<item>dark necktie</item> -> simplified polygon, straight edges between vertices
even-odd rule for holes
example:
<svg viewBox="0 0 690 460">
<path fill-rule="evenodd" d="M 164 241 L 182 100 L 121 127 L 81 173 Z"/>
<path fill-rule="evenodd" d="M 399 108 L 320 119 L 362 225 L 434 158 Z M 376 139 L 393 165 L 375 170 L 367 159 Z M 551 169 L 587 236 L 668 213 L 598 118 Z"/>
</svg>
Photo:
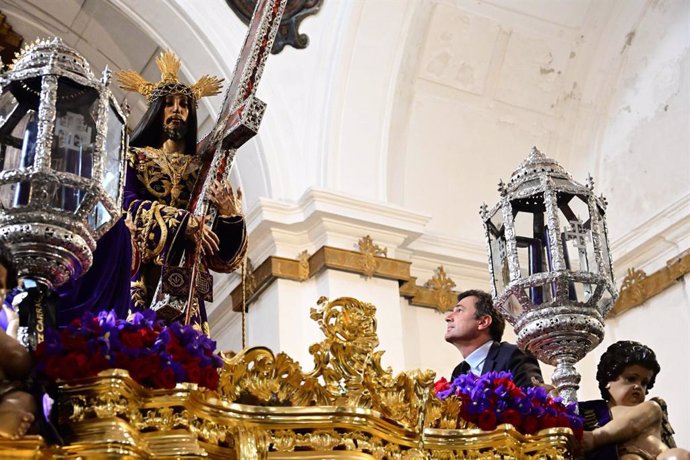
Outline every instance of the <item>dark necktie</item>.
<svg viewBox="0 0 690 460">
<path fill-rule="evenodd" d="M 454 378 L 461 375 L 466 374 L 470 371 L 471 367 L 466 361 L 462 361 L 456 368 L 453 374 L 453 378 Z"/>
</svg>

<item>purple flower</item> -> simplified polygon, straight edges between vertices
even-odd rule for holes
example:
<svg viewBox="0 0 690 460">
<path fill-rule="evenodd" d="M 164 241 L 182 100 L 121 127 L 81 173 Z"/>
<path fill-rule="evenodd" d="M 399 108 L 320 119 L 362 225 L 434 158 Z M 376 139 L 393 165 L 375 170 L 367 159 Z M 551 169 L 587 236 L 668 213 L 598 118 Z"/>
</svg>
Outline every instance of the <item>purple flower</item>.
<svg viewBox="0 0 690 460">
<path fill-rule="evenodd" d="M 523 390 L 515 386 L 510 372 L 491 372 L 480 376 L 469 373 L 459 376 L 453 380 L 448 388 L 435 394 L 438 398 L 443 399 L 454 396 L 459 398 L 463 403 L 461 407 L 460 416 L 469 422 L 485 426 L 496 426 L 487 422 L 487 420 L 508 420 L 522 433 L 532 433 L 548 426 L 561 426 L 566 423 L 576 434 L 582 432 L 583 420 L 576 412 L 576 404 L 564 405 L 561 398 L 551 398 L 544 387 L 531 387 Z"/>
</svg>

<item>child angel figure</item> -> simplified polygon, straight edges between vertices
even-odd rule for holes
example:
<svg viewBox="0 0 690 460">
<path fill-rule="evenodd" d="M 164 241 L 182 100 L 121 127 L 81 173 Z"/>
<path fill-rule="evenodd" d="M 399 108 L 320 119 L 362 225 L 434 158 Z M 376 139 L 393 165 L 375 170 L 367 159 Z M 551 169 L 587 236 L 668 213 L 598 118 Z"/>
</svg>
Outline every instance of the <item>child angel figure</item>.
<svg viewBox="0 0 690 460">
<path fill-rule="evenodd" d="M 15 312 L 4 304 L 0 310 L 0 352 L 0 439 L 18 439 L 27 433 L 33 422 L 36 405 L 34 398 L 30 393 L 24 390 L 24 382 L 31 369 L 32 361 L 30 354 L 16 339 L 16 334 L 19 320 Z"/>
<path fill-rule="evenodd" d="M 648 390 L 652 388 L 660 368 L 654 352 L 649 347 L 634 341 L 620 341 L 611 345 L 602 356 L 599 363 L 596 376 L 602 396 L 607 403 L 611 413 L 611 421 L 591 431 L 585 431 L 582 442 L 585 451 L 596 449 L 609 444 L 616 444 L 620 460 L 676 459 L 690 460 L 690 452 L 676 447 L 664 400 L 655 397 L 645 401 Z"/>
</svg>

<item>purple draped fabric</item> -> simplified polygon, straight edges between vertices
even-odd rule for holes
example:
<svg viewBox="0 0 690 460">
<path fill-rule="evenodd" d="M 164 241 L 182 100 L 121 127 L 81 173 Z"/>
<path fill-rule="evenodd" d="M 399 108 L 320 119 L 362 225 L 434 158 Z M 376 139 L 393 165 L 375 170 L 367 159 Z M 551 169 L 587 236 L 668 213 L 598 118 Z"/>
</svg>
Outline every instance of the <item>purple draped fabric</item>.
<svg viewBox="0 0 690 460">
<path fill-rule="evenodd" d="M 55 290 L 58 297 L 56 308 L 58 325 L 64 325 L 76 318 L 80 317 L 88 310 L 100 311 L 114 309 L 121 318 L 126 317 L 131 305 L 130 282 L 132 250 L 130 233 L 125 224 L 123 217 L 98 241 L 91 269 L 78 279 L 69 282 Z"/>
</svg>

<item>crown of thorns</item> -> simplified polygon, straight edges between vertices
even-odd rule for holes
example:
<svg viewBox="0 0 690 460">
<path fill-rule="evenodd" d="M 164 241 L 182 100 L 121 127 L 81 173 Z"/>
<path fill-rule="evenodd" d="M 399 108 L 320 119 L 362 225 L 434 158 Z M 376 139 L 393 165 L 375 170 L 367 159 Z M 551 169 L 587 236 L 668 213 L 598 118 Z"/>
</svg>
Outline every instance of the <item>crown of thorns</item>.
<svg viewBox="0 0 690 460">
<path fill-rule="evenodd" d="M 214 76 L 204 75 L 195 83 L 190 86 L 180 82 L 177 75 L 181 66 L 180 60 L 173 52 L 168 50 L 161 53 L 156 59 L 156 63 L 161 73 L 161 80 L 157 83 L 148 82 L 141 74 L 133 70 L 118 71 L 116 75 L 121 88 L 127 91 L 135 91 L 145 96 L 149 105 L 157 99 L 172 94 L 179 94 L 189 97 L 197 105 L 200 98 L 219 94 L 223 79 Z"/>
</svg>

